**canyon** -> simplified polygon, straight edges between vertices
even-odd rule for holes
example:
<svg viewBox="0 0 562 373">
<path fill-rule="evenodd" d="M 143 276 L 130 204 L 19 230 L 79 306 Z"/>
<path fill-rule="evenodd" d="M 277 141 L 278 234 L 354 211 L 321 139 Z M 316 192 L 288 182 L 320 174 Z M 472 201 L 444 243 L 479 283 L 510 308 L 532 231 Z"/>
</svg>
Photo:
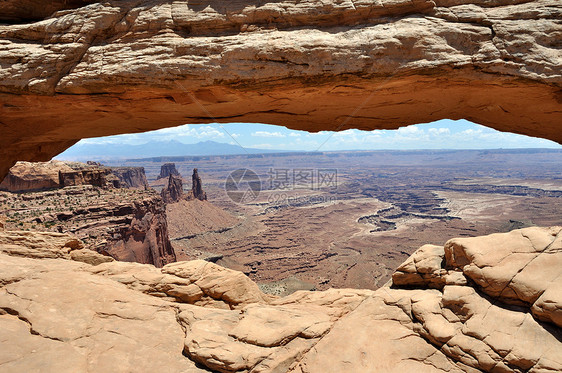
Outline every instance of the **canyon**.
<svg viewBox="0 0 562 373">
<path fill-rule="evenodd" d="M 0 175 L 8 192 L 0 192 L 0 300 L 0 369 L 4 372 L 301 372 L 562 372 L 562 227 L 560 223 L 560 151 L 511 151 L 509 163 L 501 150 L 430 154 L 404 153 L 392 164 L 393 154 L 327 154 L 315 167 L 338 170 L 338 188 L 279 190 L 269 186 L 244 205 L 237 204 L 224 193 L 225 179 L 237 163 L 254 169 L 265 178 L 270 167 L 286 168 L 292 157 L 281 155 L 204 158 L 190 180 L 206 188 L 195 187 L 193 200 L 171 198 L 165 205 L 159 191 L 171 183 L 179 196 L 184 191 L 177 174 L 155 180 L 161 165 L 147 167 L 144 181 L 140 169 L 122 168 L 114 173 L 98 164 L 76 167 L 51 162 L 42 169 L 16 161 L 47 161 L 82 138 L 148 131 L 187 123 L 250 122 L 278 124 L 307 131 L 393 129 L 416 123 L 463 118 L 503 131 L 547 138 L 562 144 L 561 5 L 558 0 L 446 0 L 210 1 L 199 3 L 162 0 L 75 0 L 65 1 L 9 0 L 0 2 Z M 178 169 L 186 176 L 195 168 L 192 160 L 185 159 Z M 363 289 L 338 288 L 351 282 L 372 287 Z M 298 167 L 314 163 L 300 153 Z M 482 171 L 483 166 L 494 170 L 491 177 Z M 452 165 L 461 158 L 462 168 Z"/>
<path fill-rule="evenodd" d="M 107 255 L 119 260 L 153 264 L 160 267 L 177 259 L 168 237 L 167 224 L 164 203 L 158 194 L 148 188 L 143 168 L 111 168 L 93 164 L 69 163 L 57 161 L 43 163 L 19 163 L 11 169 L 1 186 L 13 192 L 0 192 L 0 209 L 5 219 L 5 228 L 51 232 L 65 232 L 74 234 L 84 242 L 88 249 Z"/>
<path fill-rule="evenodd" d="M 287 295 L 296 290 L 326 290 L 330 288 L 356 288 L 376 290 L 390 280 L 391 273 L 423 244 L 443 245 L 451 237 L 479 236 L 531 226 L 561 226 L 560 210 L 562 206 L 562 152 L 558 149 L 506 149 L 502 150 L 450 150 L 327 152 L 230 155 L 226 156 L 164 157 L 118 161 L 109 164 L 144 167 L 150 185 L 157 189 L 163 187 L 162 179 L 158 179 L 162 164 L 172 162 L 181 175 L 189 175 L 194 167 L 198 168 L 210 203 L 167 204 L 168 229 L 178 260 L 207 259 L 226 267 L 243 272 L 259 285 L 263 292 L 278 295 Z M 260 180 L 261 187 L 255 199 L 242 203 L 232 200 L 228 182 L 230 175 L 241 166 L 253 171 Z M 297 186 L 295 174 L 308 172 L 308 182 Z M 184 177 L 186 189 L 192 178 Z"/>
</svg>

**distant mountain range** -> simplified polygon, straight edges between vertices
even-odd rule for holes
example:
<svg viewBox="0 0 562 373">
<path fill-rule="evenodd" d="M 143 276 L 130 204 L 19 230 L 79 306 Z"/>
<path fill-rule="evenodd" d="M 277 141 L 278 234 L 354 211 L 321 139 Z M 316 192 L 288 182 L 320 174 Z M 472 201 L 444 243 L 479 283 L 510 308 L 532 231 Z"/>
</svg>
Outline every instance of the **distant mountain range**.
<svg viewBox="0 0 562 373">
<path fill-rule="evenodd" d="M 185 144 L 174 140 L 169 141 L 154 141 L 138 145 L 114 144 L 85 144 L 81 143 L 77 144 L 55 157 L 57 159 L 75 161 L 100 160 L 120 159 L 143 158 L 165 156 L 196 156 L 219 155 L 251 154 L 268 153 L 278 153 L 280 150 L 274 150 L 250 148 L 246 148 L 236 145 L 211 141 L 206 141 L 193 144 Z"/>
<path fill-rule="evenodd" d="M 193 144 L 185 144 L 174 140 L 169 141 L 153 141 L 138 145 L 114 144 L 77 144 L 55 157 L 55 159 L 73 161 L 103 161 L 141 159 L 164 157 L 215 156 L 222 156 L 245 155 L 251 157 L 256 154 L 277 154 L 277 156 L 296 155 L 301 153 L 307 156 L 318 156 L 325 155 L 329 157 L 334 157 L 344 153 L 351 153 L 347 156 L 361 157 L 374 154 L 387 155 L 383 159 L 387 162 L 391 161 L 387 156 L 391 156 L 408 159 L 410 163 L 418 156 L 432 154 L 438 155 L 453 154 L 487 154 L 489 158 L 496 154 L 506 154 L 561 153 L 562 149 L 553 149 L 549 148 L 541 149 L 528 148 L 502 149 L 459 150 L 455 149 L 413 150 L 348 150 L 321 152 L 288 151 L 267 149 L 247 148 L 237 145 L 212 141 L 206 141 Z"/>
</svg>

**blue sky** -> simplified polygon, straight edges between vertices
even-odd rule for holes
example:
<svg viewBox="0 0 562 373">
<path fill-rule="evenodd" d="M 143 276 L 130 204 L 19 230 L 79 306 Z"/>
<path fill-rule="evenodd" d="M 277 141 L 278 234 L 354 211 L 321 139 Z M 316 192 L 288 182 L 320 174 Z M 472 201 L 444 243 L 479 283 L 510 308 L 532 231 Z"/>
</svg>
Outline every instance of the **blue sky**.
<svg viewBox="0 0 562 373">
<path fill-rule="evenodd" d="M 464 120 L 441 120 L 435 122 L 404 127 L 397 130 L 378 130 L 370 131 L 348 130 L 340 132 L 323 131 L 318 133 L 290 130 L 281 126 L 247 123 L 238 123 L 203 125 L 187 125 L 137 134 L 129 134 L 80 140 L 84 143 L 97 143 L 142 144 L 152 141 L 164 141 L 175 140 L 187 144 L 210 140 L 240 145 L 244 147 L 283 150 L 318 150 L 323 151 L 350 150 L 403 149 L 476 149 L 499 148 L 561 148 L 559 144 L 546 140 L 508 133 L 504 133 Z"/>
</svg>

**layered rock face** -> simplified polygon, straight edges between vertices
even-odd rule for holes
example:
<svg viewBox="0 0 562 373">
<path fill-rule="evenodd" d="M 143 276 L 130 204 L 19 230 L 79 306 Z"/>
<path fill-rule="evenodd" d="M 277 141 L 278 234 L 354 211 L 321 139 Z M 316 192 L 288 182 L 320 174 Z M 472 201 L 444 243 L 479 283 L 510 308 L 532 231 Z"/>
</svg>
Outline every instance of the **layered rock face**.
<svg viewBox="0 0 562 373">
<path fill-rule="evenodd" d="M 197 199 L 201 201 L 203 201 L 207 200 L 207 197 L 206 192 L 203 191 L 202 186 L 202 181 L 199 175 L 198 176 L 198 171 L 196 167 L 193 171 L 192 178 L 192 188 L 190 192 L 187 197 L 188 201 L 190 199 Z"/>
<path fill-rule="evenodd" d="M 95 162 L 82 163 L 76 162 L 65 162 L 53 160 L 48 162 L 19 162 L 11 168 L 8 174 L 0 184 L 0 190 L 12 192 L 27 192 L 61 188 L 69 186 L 90 185 L 102 188 L 133 188 L 148 189 L 148 184 L 143 167 L 125 167 L 109 168 Z"/>
<path fill-rule="evenodd" d="M 152 264 L 161 268 L 164 264 L 175 262 L 176 258 L 174 251 L 169 240 L 164 202 L 155 195 L 150 198 L 140 201 L 135 201 L 132 205 L 131 211 L 133 216 L 131 220 L 125 219 L 125 227 L 121 228 L 119 240 L 117 243 L 113 243 L 107 253 L 118 260 L 125 261 Z"/>
<path fill-rule="evenodd" d="M 66 232 L 71 233 L 82 239 L 88 248 L 119 260 L 153 264 L 158 267 L 175 261 L 176 257 L 169 241 L 165 206 L 159 195 L 152 190 L 126 189 L 101 189 L 88 185 L 63 188 L 49 191 L 22 194 L 0 193 L 0 208 L 6 216 L 8 229 L 28 229 L 32 231 L 48 230 L 54 232 Z"/>
<path fill-rule="evenodd" d="M 186 198 L 183 191 L 183 182 L 181 176 L 175 176 L 171 173 L 168 178 L 167 185 L 162 189 L 161 194 L 164 203 L 174 203 Z"/>
<path fill-rule="evenodd" d="M 111 173 L 116 176 L 119 181 L 119 187 L 124 188 L 149 189 L 149 187 L 145 172 L 144 167 L 111 167 Z"/>
<path fill-rule="evenodd" d="M 157 179 L 160 179 L 167 178 L 171 175 L 178 177 L 181 177 L 180 173 L 177 170 L 174 163 L 166 163 L 161 166 L 161 170 L 159 175 Z"/>
<path fill-rule="evenodd" d="M 94 168 L 92 169 L 73 169 L 67 172 L 59 171 L 59 177 L 60 187 L 84 185 L 90 185 L 102 188 L 106 188 L 110 186 L 118 187 L 118 184 L 114 177 L 109 177 L 111 174 L 109 169 Z"/>
<path fill-rule="evenodd" d="M 375 291 L 344 289 L 316 292 L 300 291 L 284 298 L 265 295 L 246 275 L 203 261 L 170 263 L 161 269 L 148 265 L 110 261 L 99 255 L 85 256 L 78 240 L 57 233 L 34 236 L 28 232 L 0 232 L 0 368 L 6 372 L 31 371 L 40 365 L 43 372 L 80 372 L 93 371 L 116 372 L 150 372 L 165 367 L 168 372 L 409 372 L 523 372 L 549 372 L 562 370 L 562 344 L 560 282 L 562 274 L 562 227 L 530 228 L 483 237 L 452 239 L 444 247 L 424 246 L 403 264 L 393 277 L 394 284 Z"/>
<path fill-rule="evenodd" d="M 11 168 L 9 172 L 0 184 L 0 189 L 5 191 L 16 192 L 34 191 L 59 188 L 61 187 L 60 172 L 73 172 L 72 168 L 60 161 L 50 161 L 48 162 L 19 162 Z"/>
<path fill-rule="evenodd" d="M 390 128 L 447 118 L 464 118 L 501 130 L 543 137 L 562 142 L 560 96 L 562 82 L 559 43 L 559 21 L 562 9 L 559 0 L 414 0 L 382 0 L 309 2 L 281 1 L 211 1 L 201 5 L 173 1 L 111 0 L 59 12 L 40 22 L 0 25 L 0 63 L 0 129 L 3 135 L 0 140 L 1 178 L 16 160 L 47 160 L 81 138 L 143 131 L 187 123 L 218 122 L 256 122 L 276 124 L 309 131 Z M 40 19 L 42 15 L 12 16 L 16 20 Z"/>
</svg>

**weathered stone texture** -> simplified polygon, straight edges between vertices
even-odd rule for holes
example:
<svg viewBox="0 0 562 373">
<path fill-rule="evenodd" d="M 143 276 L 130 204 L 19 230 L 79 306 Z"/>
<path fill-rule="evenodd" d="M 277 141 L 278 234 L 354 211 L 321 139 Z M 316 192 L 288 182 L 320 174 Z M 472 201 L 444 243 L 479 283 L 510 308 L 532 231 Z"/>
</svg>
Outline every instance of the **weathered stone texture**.
<svg viewBox="0 0 562 373">
<path fill-rule="evenodd" d="M 38 22 L 0 25 L 0 131 L 1 178 L 16 160 L 46 160 L 82 138 L 148 130 L 187 123 L 218 122 L 256 122 L 276 124 L 308 131 L 391 128 L 446 118 L 471 120 L 498 129 L 561 141 L 561 25 L 562 6 L 558 0 L 445 0 L 265 1 L 211 1 L 200 4 L 163 0 L 112 0 L 61 11 Z"/>
<path fill-rule="evenodd" d="M 401 285 L 386 286 L 377 290 L 333 289 L 321 292 L 299 291 L 283 298 L 266 295 L 244 274 L 203 261 L 177 262 L 159 269 L 147 264 L 97 261 L 99 254 L 84 256 L 83 249 L 68 247 L 68 235 L 15 232 L 3 232 L 0 242 L 0 370 L 8 372 L 30 371 L 59 372 L 63 371 L 146 372 L 164 369 L 171 372 L 202 372 L 210 370 L 222 372 L 469 372 L 550 372 L 562 370 L 562 332 L 560 326 L 560 257 L 561 227 L 528 228 L 504 234 L 450 240 L 443 248 L 426 245 L 405 262 L 394 277 L 400 279 Z M 461 274 L 465 280 L 453 283 L 447 279 L 452 272 Z M 72 253 L 89 260 L 77 260 Z M 17 252 L 12 246 L 26 247 Z M 499 288 L 512 289 L 503 293 Z"/>
</svg>

